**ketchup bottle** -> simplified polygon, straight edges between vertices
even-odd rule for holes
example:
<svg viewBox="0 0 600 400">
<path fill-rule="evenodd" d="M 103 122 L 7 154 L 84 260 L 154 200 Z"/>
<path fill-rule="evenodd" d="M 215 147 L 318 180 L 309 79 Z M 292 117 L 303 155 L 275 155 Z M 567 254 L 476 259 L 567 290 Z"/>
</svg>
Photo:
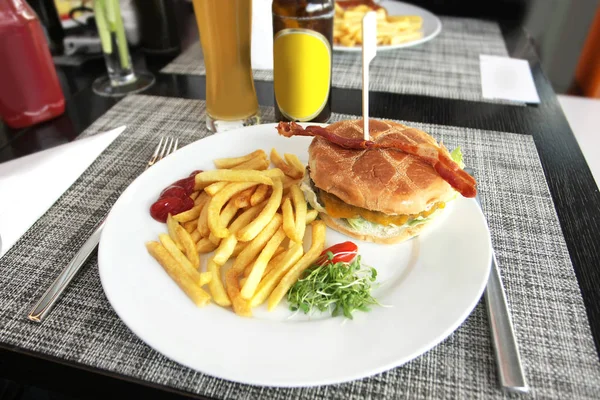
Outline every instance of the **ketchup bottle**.
<svg viewBox="0 0 600 400">
<path fill-rule="evenodd" d="M 9 126 L 13 128 L 23 128 L 61 115 L 65 109 L 65 101 L 41 24 L 35 13 L 24 0 L 0 0 L 0 118 Z"/>
</svg>

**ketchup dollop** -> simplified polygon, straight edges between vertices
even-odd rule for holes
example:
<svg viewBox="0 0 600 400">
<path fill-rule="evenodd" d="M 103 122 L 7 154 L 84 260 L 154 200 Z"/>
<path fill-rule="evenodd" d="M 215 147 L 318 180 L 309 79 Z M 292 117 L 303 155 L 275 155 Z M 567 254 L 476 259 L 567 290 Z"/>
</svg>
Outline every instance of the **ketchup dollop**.
<svg viewBox="0 0 600 400">
<path fill-rule="evenodd" d="M 150 208 L 150 215 L 156 220 L 163 223 L 167 221 L 168 214 L 175 215 L 188 210 L 194 206 L 194 201 L 188 196 L 194 191 L 195 183 L 195 175 L 203 171 L 201 170 L 194 170 L 188 177 L 180 179 L 166 187 L 160 194 L 158 200 L 153 203 Z"/>
</svg>

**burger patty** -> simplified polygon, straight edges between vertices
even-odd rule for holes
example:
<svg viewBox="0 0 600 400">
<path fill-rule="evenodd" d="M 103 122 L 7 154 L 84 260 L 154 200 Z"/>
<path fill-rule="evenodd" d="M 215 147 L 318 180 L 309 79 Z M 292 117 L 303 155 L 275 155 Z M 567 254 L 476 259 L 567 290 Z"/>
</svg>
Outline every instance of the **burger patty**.
<svg viewBox="0 0 600 400">
<path fill-rule="evenodd" d="M 426 211 L 416 214 L 411 214 L 391 215 L 376 211 L 368 210 L 363 208 L 350 205 L 344 202 L 336 196 L 322 190 L 318 190 L 318 196 L 327 212 L 332 218 L 343 218 L 348 219 L 360 217 L 370 222 L 386 226 L 391 225 L 395 225 L 400 226 L 412 220 L 420 217 L 425 218 L 431 215 L 437 210 L 445 208 L 445 202 L 440 202 L 436 203 Z"/>
<path fill-rule="evenodd" d="M 391 215 L 347 204 L 336 196 L 318 188 L 310 178 L 308 168 L 302 184 L 303 191 L 309 191 L 313 193 L 314 200 L 319 204 L 312 204 L 314 202 L 309 201 L 318 212 L 325 212 L 333 218 L 346 219 L 352 219 L 360 217 L 370 222 L 381 225 L 386 226 L 394 225 L 398 227 L 418 218 L 426 218 L 438 210 L 445 208 L 445 202 L 440 202 L 436 203 L 427 210 L 417 214 L 413 214 Z M 323 210 L 318 209 L 322 205 Z"/>
</svg>

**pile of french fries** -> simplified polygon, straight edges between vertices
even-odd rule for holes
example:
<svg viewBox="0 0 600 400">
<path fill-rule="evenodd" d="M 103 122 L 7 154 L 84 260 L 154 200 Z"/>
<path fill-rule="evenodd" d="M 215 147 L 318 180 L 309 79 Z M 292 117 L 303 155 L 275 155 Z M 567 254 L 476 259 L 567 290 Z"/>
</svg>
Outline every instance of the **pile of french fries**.
<svg viewBox="0 0 600 400">
<path fill-rule="evenodd" d="M 410 15 L 394 16 L 388 15 L 386 10 L 382 7 L 375 10 L 376 14 L 377 24 L 377 45 L 394 45 L 416 40 L 421 38 L 423 34 L 421 29 L 423 22 L 422 17 Z M 367 12 L 374 10 L 365 4 L 344 8 L 335 3 L 334 30 L 333 29 L 334 43 L 348 47 L 352 47 L 362 44 L 362 19 Z"/>
<path fill-rule="evenodd" d="M 317 211 L 307 209 L 307 204 L 298 185 L 304 174 L 305 167 L 294 154 L 284 154 L 283 159 L 274 148 L 269 157 L 262 149 L 241 157 L 213 160 L 217 169 L 199 173 L 195 177 L 194 208 L 167 218 L 167 233 L 159 235 L 159 240 L 146 243 L 146 248 L 187 296 L 198 306 L 204 306 L 212 300 L 219 306 L 232 308 L 235 313 L 242 316 L 252 316 L 252 308 L 267 302 L 269 311 L 274 309 L 306 268 L 312 265 L 325 247 L 325 223 L 316 219 Z M 303 244 L 308 225 L 312 230 L 312 241 L 308 251 L 304 252 Z M 206 256 L 206 270 L 202 271 L 201 254 Z M 275 168 L 268 169 L 272 161 Z M 229 269 L 222 271 L 226 263 Z M 202 287 L 208 285 L 208 292 Z"/>
</svg>

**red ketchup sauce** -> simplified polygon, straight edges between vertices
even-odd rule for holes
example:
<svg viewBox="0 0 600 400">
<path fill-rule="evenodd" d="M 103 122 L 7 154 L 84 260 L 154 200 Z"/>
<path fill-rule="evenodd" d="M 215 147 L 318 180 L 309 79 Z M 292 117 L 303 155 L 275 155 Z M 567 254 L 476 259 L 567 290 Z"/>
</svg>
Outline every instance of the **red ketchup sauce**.
<svg viewBox="0 0 600 400">
<path fill-rule="evenodd" d="M 194 206 L 194 200 L 188 196 L 194 191 L 195 181 L 195 175 L 201 172 L 201 170 L 195 170 L 186 178 L 180 179 L 166 187 L 160 194 L 158 200 L 153 203 L 150 208 L 150 215 L 156 220 L 165 223 L 169 214 L 176 215 L 190 209 Z"/>
</svg>

